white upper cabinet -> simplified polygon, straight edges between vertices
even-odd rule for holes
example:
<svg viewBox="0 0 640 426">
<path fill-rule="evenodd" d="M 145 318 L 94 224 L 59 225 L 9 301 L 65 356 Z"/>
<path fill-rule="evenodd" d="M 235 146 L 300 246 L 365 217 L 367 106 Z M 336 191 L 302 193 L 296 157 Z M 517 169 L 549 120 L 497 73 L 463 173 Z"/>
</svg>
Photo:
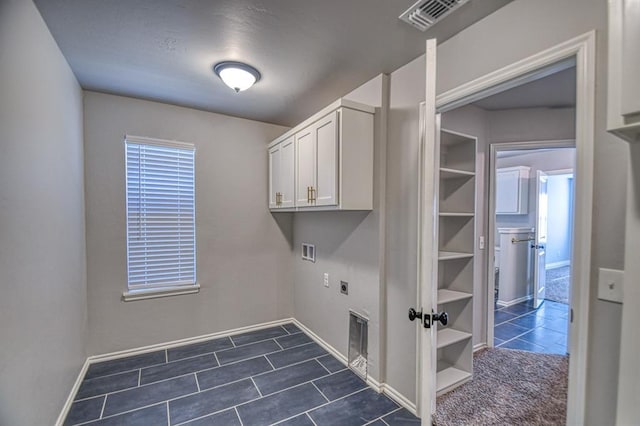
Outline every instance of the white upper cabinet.
<svg viewBox="0 0 640 426">
<path fill-rule="evenodd" d="M 273 210 L 300 211 L 327 210 L 371 210 L 373 206 L 373 127 L 374 107 L 340 99 L 289 131 L 269 145 L 270 182 L 281 182 L 282 175 L 275 179 L 273 170 L 276 166 L 282 167 L 284 155 L 278 158 L 275 152 L 286 141 L 295 140 L 293 163 L 294 200 L 290 203 L 286 196 L 287 192 L 281 184 L 280 190 L 270 189 L 269 208 Z M 278 204 L 274 194 L 280 191 L 284 193 L 284 202 Z"/>
<path fill-rule="evenodd" d="M 315 184 L 312 188 L 313 205 L 319 206 L 338 205 L 338 190 L 337 183 L 339 175 L 338 164 L 338 146 L 339 136 L 337 132 L 338 128 L 338 112 L 336 111 L 331 113 L 313 126 L 315 139 L 316 157 Z"/>
<path fill-rule="evenodd" d="M 291 137 L 269 148 L 269 209 L 290 208 L 294 206 L 295 171 L 295 147 L 294 138 Z"/>
<path fill-rule="evenodd" d="M 501 168 L 496 170 L 496 214 L 528 214 L 528 207 L 529 167 L 520 166 L 518 167 Z"/>
<path fill-rule="evenodd" d="M 633 0 L 609 0 L 609 19 L 608 102 L 608 130 L 631 142 L 640 142 L 640 2 Z"/>
</svg>

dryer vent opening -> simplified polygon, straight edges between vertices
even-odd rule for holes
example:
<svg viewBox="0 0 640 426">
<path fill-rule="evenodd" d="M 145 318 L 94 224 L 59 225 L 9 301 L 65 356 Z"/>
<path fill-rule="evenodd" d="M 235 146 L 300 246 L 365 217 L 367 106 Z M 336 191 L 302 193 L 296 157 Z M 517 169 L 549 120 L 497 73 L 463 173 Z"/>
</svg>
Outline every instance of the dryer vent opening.
<svg viewBox="0 0 640 426">
<path fill-rule="evenodd" d="M 367 346 L 368 344 L 368 319 L 350 310 L 349 321 L 349 337 L 348 358 L 349 368 L 361 377 L 366 380 L 367 376 L 368 356 Z"/>
</svg>

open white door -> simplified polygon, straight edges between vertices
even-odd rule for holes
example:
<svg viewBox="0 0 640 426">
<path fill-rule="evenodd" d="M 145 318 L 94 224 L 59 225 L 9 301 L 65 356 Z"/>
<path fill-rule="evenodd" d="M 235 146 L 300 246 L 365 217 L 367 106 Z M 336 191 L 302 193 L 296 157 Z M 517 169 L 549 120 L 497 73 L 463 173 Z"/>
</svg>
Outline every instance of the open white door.
<svg viewBox="0 0 640 426">
<path fill-rule="evenodd" d="M 534 308 L 539 307 L 545 299 L 546 275 L 546 246 L 547 242 L 548 202 L 547 188 L 548 184 L 548 174 L 538 170 L 537 175 L 536 210 L 536 225 L 535 240 L 532 246 L 534 259 Z"/>
<path fill-rule="evenodd" d="M 418 371 L 418 383 L 417 410 L 423 426 L 431 426 L 432 422 L 431 415 L 435 410 L 436 388 L 436 327 L 425 328 L 425 319 L 431 322 L 431 314 L 437 310 L 437 281 L 433 275 L 434 270 L 433 263 L 437 256 L 437 235 L 433 225 L 436 206 L 434 183 L 438 172 L 435 168 L 434 159 L 437 143 L 439 120 L 436 119 L 436 39 L 426 40 L 426 90 L 424 107 L 421 111 L 422 131 L 420 161 L 420 195 L 418 265 L 418 304 L 421 320 L 416 322 L 418 341 L 417 347 Z"/>
</svg>

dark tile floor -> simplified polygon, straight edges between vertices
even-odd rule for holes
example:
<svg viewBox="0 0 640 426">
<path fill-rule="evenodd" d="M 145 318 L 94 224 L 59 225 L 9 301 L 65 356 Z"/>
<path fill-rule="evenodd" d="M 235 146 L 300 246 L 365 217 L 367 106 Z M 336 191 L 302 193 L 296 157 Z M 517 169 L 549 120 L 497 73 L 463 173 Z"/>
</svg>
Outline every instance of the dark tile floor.
<svg viewBox="0 0 640 426">
<path fill-rule="evenodd" d="M 530 301 L 523 302 L 509 307 L 496 307 L 494 314 L 494 346 L 542 353 L 567 354 L 567 332 L 569 312 L 568 305 L 549 300 L 545 300 L 538 309 L 534 309 Z"/>
<path fill-rule="evenodd" d="M 306 425 L 398 425 L 419 424 L 420 420 L 385 396 L 376 392 L 335 358 L 292 324 L 281 326 L 90 365 L 65 421 L 65 425 L 212 425 L 232 426 L 275 425 L 299 426 Z"/>
</svg>

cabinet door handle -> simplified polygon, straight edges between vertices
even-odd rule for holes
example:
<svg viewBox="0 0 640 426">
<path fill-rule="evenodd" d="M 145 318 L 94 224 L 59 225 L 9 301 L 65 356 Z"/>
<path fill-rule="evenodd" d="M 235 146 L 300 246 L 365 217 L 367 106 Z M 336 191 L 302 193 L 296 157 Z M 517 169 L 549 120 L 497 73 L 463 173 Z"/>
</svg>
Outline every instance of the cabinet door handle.
<svg viewBox="0 0 640 426">
<path fill-rule="evenodd" d="M 310 204 L 311 202 L 311 194 L 310 196 L 311 191 L 311 187 L 308 186 L 307 189 L 307 203 Z"/>
<path fill-rule="evenodd" d="M 315 202 L 316 201 L 315 194 L 316 189 L 313 187 L 311 187 L 311 202 Z"/>
</svg>

